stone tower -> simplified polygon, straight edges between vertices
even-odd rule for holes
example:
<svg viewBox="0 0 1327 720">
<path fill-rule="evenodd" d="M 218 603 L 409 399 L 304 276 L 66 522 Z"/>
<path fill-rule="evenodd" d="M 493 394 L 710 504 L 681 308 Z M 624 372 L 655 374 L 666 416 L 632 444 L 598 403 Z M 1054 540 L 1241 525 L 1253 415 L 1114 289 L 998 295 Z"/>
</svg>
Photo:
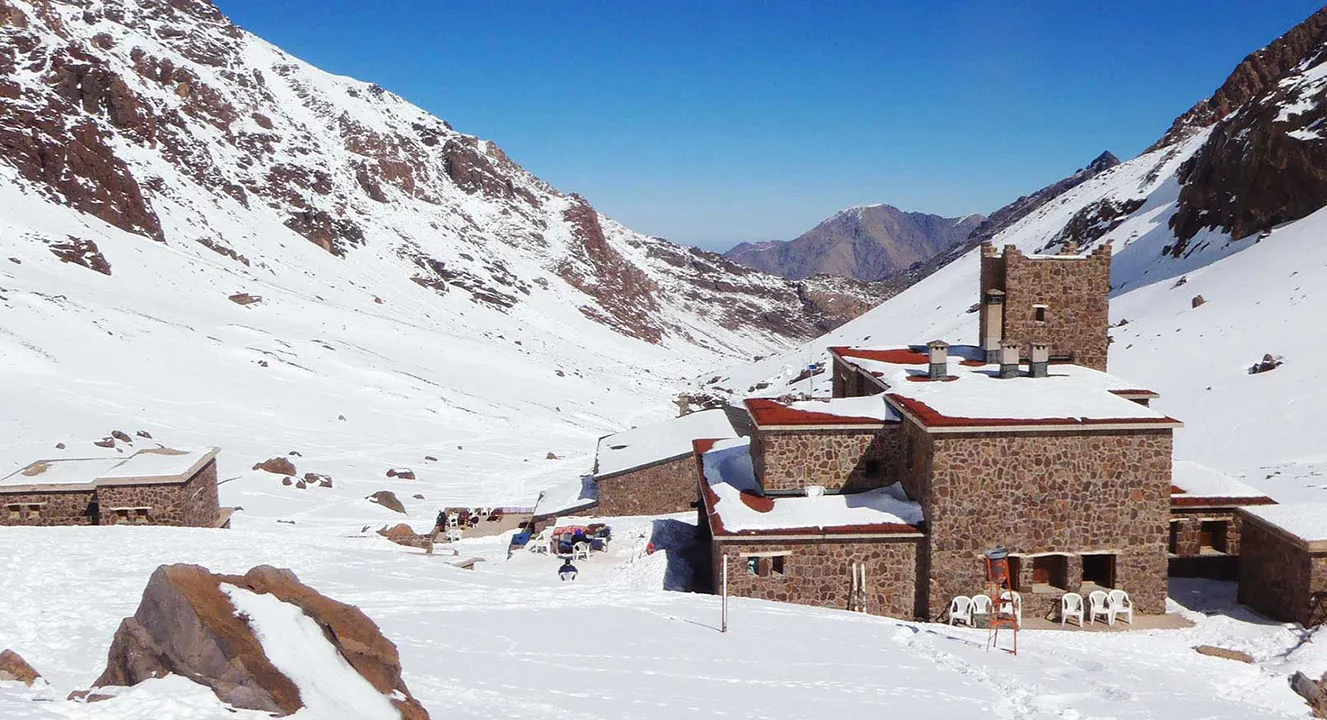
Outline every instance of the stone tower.
<svg viewBox="0 0 1327 720">
<path fill-rule="evenodd" d="M 1070 245 L 1058 256 L 1026 256 L 1013 245 L 1005 246 L 1002 253 L 989 243 L 982 245 L 980 292 L 980 324 L 979 343 L 985 352 L 987 363 L 999 363 L 1001 342 L 1018 343 L 1022 359 L 1031 359 L 1032 343 L 1049 344 L 1051 359 L 1070 359 L 1077 364 L 1103 371 L 1107 366 L 1111 248 L 1104 243 L 1086 256 L 1077 255 L 1077 246 Z"/>
</svg>

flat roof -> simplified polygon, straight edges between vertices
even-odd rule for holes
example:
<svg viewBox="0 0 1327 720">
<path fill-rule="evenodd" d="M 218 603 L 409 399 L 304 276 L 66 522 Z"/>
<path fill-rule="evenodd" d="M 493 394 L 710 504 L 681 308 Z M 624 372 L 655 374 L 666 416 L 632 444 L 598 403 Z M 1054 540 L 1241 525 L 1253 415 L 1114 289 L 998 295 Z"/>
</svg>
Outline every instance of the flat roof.
<svg viewBox="0 0 1327 720">
<path fill-rule="evenodd" d="M 693 440 L 701 438 L 732 438 L 738 435 L 723 409 L 710 409 L 602 437 L 598 444 L 594 476 L 603 477 L 618 474 L 667 460 L 691 455 Z"/>
<path fill-rule="evenodd" d="M 1206 507 L 1275 504 L 1265 493 L 1247 484 L 1232 478 L 1219 471 L 1192 461 L 1174 461 L 1172 467 L 1171 503 L 1175 507 Z"/>
<path fill-rule="evenodd" d="M 1023 365 L 1018 377 L 1003 379 L 998 377 L 999 365 L 984 363 L 984 352 L 972 346 L 949 346 L 945 381 L 930 381 L 928 373 L 929 360 L 922 346 L 884 350 L 849 347 L 832 347 L 829 351 L 841 360 L 874 377 L 886 390 L 885 396 L 896 408 L 927 428 L 971 429 L 992 428 L 1046 429 L 1052 426 L 1071 428 L 1090 426 L 1182 427 L 1182 423 L 1127 397 L 1156 397 L 1154 392 L 1103 372 L 1070 363 L 1051 363 L 1047 378 L 1031 378 Z"/>
<path fill-rule="evenodd" d="M 1327 551 L 1327 502 L 1303 502 L 1244 508 L 1242 512 L 1271 526 L 1298 540 L 1311 551 L 1316 552 Z"/>
<path fill-rule="evenodd" d="M 186 449 L 154 448 L 140 450 L 126 458 L 79 458 L 38 460 L 5 477 L 0 479 L 0 492 L 67 490 L 85 490 L 100 485 L 177 482 L 189 478 L 217 455 L 219 447 L 204 449 Z"/>
<path fill-rule="evenodd" d="M 897 535 L 920 534 L 919 524 L 924 520 L 920 504 L 908 499 L 898 482 L 883 488 L 850 494 L 828 494 L 820 496 L 765 497 L 761 495 L 751 459 L 749 437 L 723 440 L 697 440 L 695 446 L 703 499 L 712 534 L 716 536 Z"/>
<path fill-rule="evenodd" d="M 860 397 L 806 400 L 786 402 L 765 398 L 752 398 L 743 401 L 756 426 L 764 429 L 783 427 L 859 426 L 877 428 L 887 423 L 898 423 L 902 418 L 880 395 Z"/>
</svg>

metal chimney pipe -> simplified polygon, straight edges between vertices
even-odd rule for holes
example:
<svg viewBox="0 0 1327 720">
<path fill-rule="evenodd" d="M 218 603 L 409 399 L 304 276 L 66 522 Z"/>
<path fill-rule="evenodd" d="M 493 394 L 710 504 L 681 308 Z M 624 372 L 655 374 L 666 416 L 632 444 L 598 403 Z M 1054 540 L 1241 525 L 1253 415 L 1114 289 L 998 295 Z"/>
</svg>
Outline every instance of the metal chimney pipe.
<svg viewBox="0 0 1327 720">
<path fill-rule="evenodd" d="M 1048 376 L 1048 370 L 1050 351 L 1050 347 L 1049 343 L 1041 342 L 1034 342 L 1031 346 L 1030 368 L 1029 375 L 1034 378 L 1044 378 Z"/>
<path fill-rule="evenodd" d="M 929 363 L 928 372 L 929 380 L 934 381 L 947 379 L 948 375 L 947 369 L 948 365 L 947 352 L 949 345 L 943 341 L 935 340 L 927 344 Z"/>
</svg>

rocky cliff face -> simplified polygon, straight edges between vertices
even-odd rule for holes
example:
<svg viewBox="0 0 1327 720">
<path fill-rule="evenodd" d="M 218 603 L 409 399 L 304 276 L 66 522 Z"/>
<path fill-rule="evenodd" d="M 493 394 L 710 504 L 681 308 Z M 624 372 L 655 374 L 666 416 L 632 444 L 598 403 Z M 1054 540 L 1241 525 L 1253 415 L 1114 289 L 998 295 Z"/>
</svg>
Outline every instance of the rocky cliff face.
<svg viewBox="0 0 1327 720">
<path fill-rule="evenodd" d="M 730 258 L 750 267 L 791 278 L 805 278 L 819 274 L 853 278 L 865 281 L 880 280 L 914 263 L 924 261 L 964 240 L 984 218 L 978 214 L 953 219 L 924 213 L 905 212 L 885 203 L 851 208 L 841 211 L 792 241 L 782 242 L 743 243 L 726 253 Z"/>
<path fill-rule="evenodd" d="M 1028 195 L 1022 196 L 995 211 L 976 228 L 967 239 L 967 244 L 973 247 L 990 239 L 1019 220 L 1041 207 L 1051 200 L 1062 195 L 1069 190 L 1119 164 L 1120 160 L 1109 151 L 1104 151 L 1091 162 L 1063 179 L 1042 188 Z"/>
<path fill-rule="evenodd" d="M 290 241 L 309 242 L 338 259 L 364 267 L 364 281 L 411 282 L 442 295 L 461 293 L 476 304 L 506 312 L 551 291 L 596 322 L 649 343 L 690 342 L 737 326 L 750 341 L 775 345 L 806 337 L 847 318 L 807 312 L 797 284 L 759 274 L 734 275 L 728 266 L 713 265 L 705 282 L 651 257 L 688 253 L 667 242 L 632 232 L 604 218 L 584 199 L 563 194 L 521 168 L 491 143 L 463 133 L 380 87 L 320 72 L 235 26 L 207 0 L 146 0 L 130 3 L 89 0 L 0 0 L 0 168 L 8 166 L 25 190 L 155 242 L 206 248 L 217 260 L 280 273 Z M 699 309 L 716 322 L 709 329 L 690 321 Z"/>
</svg>

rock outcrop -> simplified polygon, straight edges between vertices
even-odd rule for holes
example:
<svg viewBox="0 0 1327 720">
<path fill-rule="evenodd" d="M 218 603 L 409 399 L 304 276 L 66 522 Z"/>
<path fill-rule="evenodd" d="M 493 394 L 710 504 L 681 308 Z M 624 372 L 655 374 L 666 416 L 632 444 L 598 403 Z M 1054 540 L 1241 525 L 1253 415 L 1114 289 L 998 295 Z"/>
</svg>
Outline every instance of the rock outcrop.
<svg viewBox="0 0 1327 720">
<path fill-rule="evenodd" d="M 296 466 L 287 458 L 278 456 L 254 465 L 252 469 L 257 470 L 263 470 L 271 473 L 283 475 L 296 475 Z"/>
<path fill-rule="evenodd" d="M 405 509 L 402 503 L 392 491 L 383 490 L 374 493 L 366 498 L 372 502 L 380 505 L 395 512 L 405 514 Z"/>
<path fill-rule="evenodd" d="M 41 675 L 17 653 L 9 649 L 0 651 L 0 681 L 20 682 L 30 687 L 41 679 Z"/>
<path fill-rule="evenodd" d="M 275 597 L 298 608 L 321 627 L 327 640 L 355 671 L 392 702 L 405 720 L 428 720 L 428 713 L 411 694 L 402 679 L 398 649 L 360 609 L 326 597 L 304 584 L 289 570 L 260 565 L 242 576 L 213 574 L 201 566 L 177 564 L 159 567 L 151 576 L 135 615 L 122 621 L 109 650 L 106 668 L 93 686 L 130 686 L 174 672 L 211 688 L 221 700 L 239 708 L 259 710 L 285 716 L 304 707 L 299 686 L 271 663 L 253 629 L 222 590 L 222 583 Z"/>
</svg>

